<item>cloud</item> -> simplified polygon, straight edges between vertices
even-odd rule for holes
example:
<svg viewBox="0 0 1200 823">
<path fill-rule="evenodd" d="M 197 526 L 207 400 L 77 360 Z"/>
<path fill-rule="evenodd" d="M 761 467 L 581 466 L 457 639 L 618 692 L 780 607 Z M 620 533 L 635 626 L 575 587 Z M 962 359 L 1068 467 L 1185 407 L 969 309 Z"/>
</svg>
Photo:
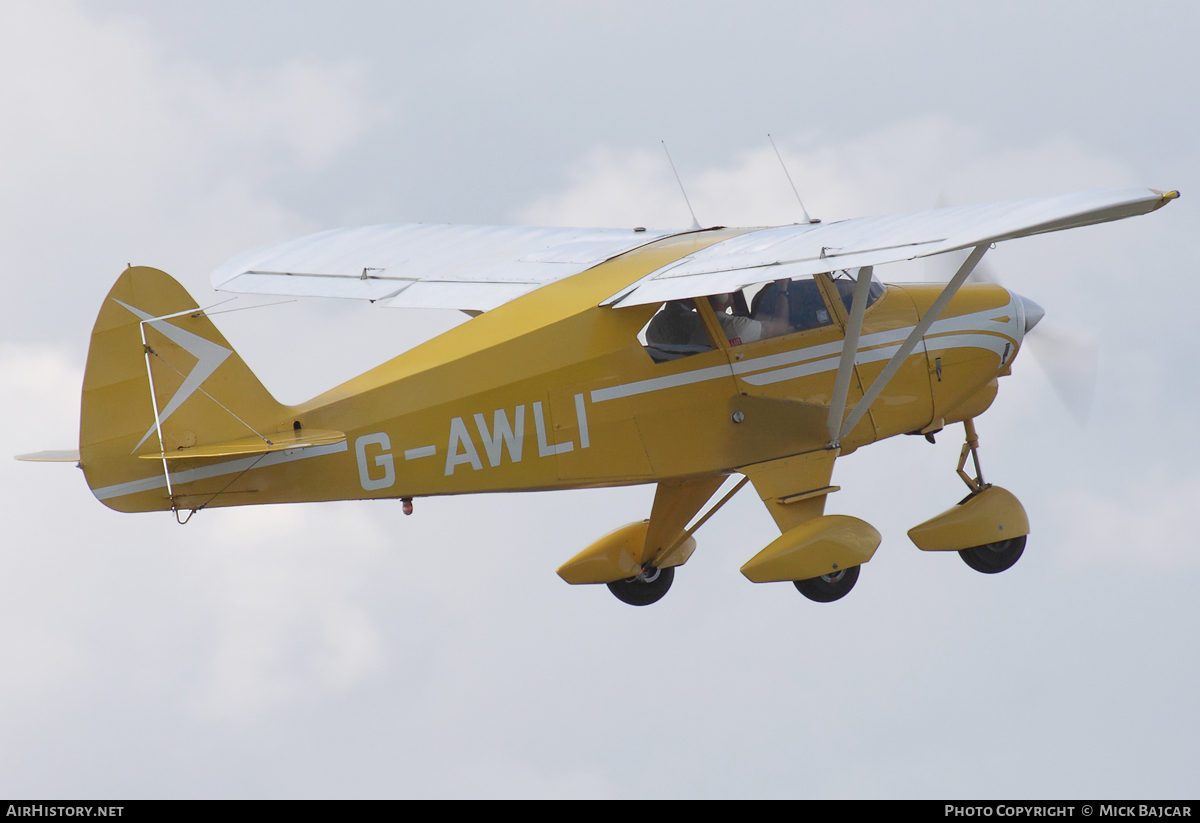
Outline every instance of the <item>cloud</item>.
<svg viewBox="0 0 1200 823">
<path fill-rule="evenodd" d="M 0 344 L 0 384 L 3 388 L 5 425 L 0 443 L 10 448 L 26 451 L 39 451 L 45 449 L 73 449 L 78 447 L 79 398 L 83 372 L 76 364 L 77 357 L 62 347 L 11 344 Z M 25 414 L 29 409 L 38 409 L 38 414 Z M 46 445 L 56 442 L 57 446 Z"/>
<path fill-rule="evenodd" d="M 88 313 L 126 262 L 154 265 L 185 275 L 202 275 L 235 252 L 312 228 L 305 218 L 272 198 L 268 187 L 280 178 L 312 171 L 339 156 L 388 113 L 369 98 L 362 64 L 295 59 L 261 68 L 221 69 L 190 62 L 167 54 L 149 29 L 131 18 L 98 23 L 70 0 L 34 3 L 8 3 L 0 11 L 0 110 L 11 113 L 0 122 L 0 197 L 0 268 L 6 273 L 0 306 L 8 338 L 26 331 L 45 336 L 16 306 L 45 304 L 45 283 L 84 294 Z M 82 327 L 83 317 L 72 301 L 58 309 Z"/>
<path fill-rule="evenodd" d="M 194 277 L 249 245 L 309 230 L 308 217 L 281 204 L 268 190 L 274 179 L 317 169 L 339 157 L 387 113 L 368 97 L 362 64 L 295 59 L 254 69 L 215 69 L 168 54 L 151 30 L 130 17 L 99 23 L 73 2 L 50 0 L 43 3 L 9 3 L 0 8 L 0 109 L 13 114 L 0 121 L 0 251 L 3 289 L 0 358 L 5 454 L 76 446 L 83 356 L 96 305 L 126 262 L 145 262 Z M 383 653 L 378 631 L 356 600 L 362 579 L 334 559 L 297 562 L 296 551 L 354 537 L 364 546 L 379 542 L 369 521 L 283 509 L 215 519 L 165 538 L 169 545 L 214 543 L 212 551 L 155 558 L 168 583 L 145 569 L 118 570 L 122 558 L 144 564 L 153 538 L 109 535 L 108 513 L 91 499 L 74 468 L 17 464 L 6 458 L 0 469 L 10 514 L 25 493 L 34 500 L 19 519 L 9 516 L 3 562 L 12 582 L 25 581 L 5 598 L 10 627 L 0 642 L 13 664 L 2 685 L 6 703 L 19 708 L 77 688 L 81 679 L 124 678 L 123 664 L 160 682 L 174 671 L 191 672 L 190 709 L 206 716 L 246 718 L 316 691 L 344 691 L 378 669 Z M 120 641 L 97 641 L 74 621 L 80 610 L 115 618 Z M 164 641 L 198 623 L 213 626 L 202 654 Z M 106 595 L 134 581 L 143 584 L 126 602 L 125 615 L 113 615 Z M 163 620 L 139 624 L 138 613 L 154 610 L 163 589 L 177 595 Z M 46 526 L 80 503 L 87 514 L 63 522 L 52 537 Z M 73 566 L 44 591 L 48 570 L 60 561 Z"/>
<path fill-rule="evenodd" d="M 785 164 L 810 214 L 828 220 L 933 208 L 940 193 L 959 203 L 985 202 L 1096 188 L 1117 188 L 1133 184 L 1133 175 L 1116 161 L 1064 137 L 1045 139 L 1024 147 L 993 145 L 979 132 L 943 117 L 928 117 L 887 126 L 846 143 L 832 145 L 817 134 L 775 137 Z M 516 214 L 519 221 L 532 224 L 563 225 L 686 227 L 691 220 L 664 153 L 645 149 L 616 150 L 598 146 L 571 168 L 564 189 L 542 195 Z M 726 164 L 697 170 L 676 158 L 685 187 L 702 225 L 756 226 L 780 225 L 801 220 L 800 210 L 777 157 L 764 136 L 761 147 L 741 151 Z"/>
<path fill-rule="evenodd" d="M 1119 568 L 1172 568 L 1178 572 L 1197 568 L 1193 512 L 1200 498 L 1200 472 L 1161 462 L 1114 488 L 1075 487 L 1066 493 L 1062 520 L 1077 525 L 1064 542 L 1065 558 L 1077 564 L 1104 564 Z"/>
</svg>

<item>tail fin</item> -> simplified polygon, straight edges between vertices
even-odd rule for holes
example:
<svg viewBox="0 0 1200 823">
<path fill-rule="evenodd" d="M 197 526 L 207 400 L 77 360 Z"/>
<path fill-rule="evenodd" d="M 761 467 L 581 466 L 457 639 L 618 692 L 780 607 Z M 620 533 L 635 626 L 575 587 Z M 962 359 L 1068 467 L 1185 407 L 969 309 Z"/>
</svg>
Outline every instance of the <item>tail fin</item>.
<svg viewBox="0 0 1200 823">
<path fill-rule="evenodd" d="M 92 333 L 83 386 L 80 439 L 81 464 L 90 487 L 103 503 L 120 511 L 168 510 L 177 507 L 168 490 L 162 456 L 198 447 L 259 439 L 290 425 L 289 408 L 275 401 L 178 281 L 163 272 L 147 267 L 131 267 L 121 275 L 104 301 Z"/>
</svg>

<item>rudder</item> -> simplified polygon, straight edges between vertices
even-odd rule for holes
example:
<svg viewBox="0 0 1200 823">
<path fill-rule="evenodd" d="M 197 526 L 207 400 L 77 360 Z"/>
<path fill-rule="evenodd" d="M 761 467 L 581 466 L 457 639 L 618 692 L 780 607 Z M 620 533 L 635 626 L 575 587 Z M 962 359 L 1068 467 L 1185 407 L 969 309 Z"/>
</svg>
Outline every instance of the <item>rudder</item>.
<svg viewBox="0 0 1200 823">
<path fill-rule="evenodd" d="M 275 400 L 185 290 L 168 274 L 149 267 L 131 267 L 121 275 L 103 302 L 92 333 L 84 379 L 81 407 L 80 460 L 90 488 L 105 505 L 120 511 L 145 511 L 196 508 L 196 504 L 170 499 L 161 459 L 143 459 L 201 446 L 266 435 L 288 424 L 289 409 Z"/>
</svg>

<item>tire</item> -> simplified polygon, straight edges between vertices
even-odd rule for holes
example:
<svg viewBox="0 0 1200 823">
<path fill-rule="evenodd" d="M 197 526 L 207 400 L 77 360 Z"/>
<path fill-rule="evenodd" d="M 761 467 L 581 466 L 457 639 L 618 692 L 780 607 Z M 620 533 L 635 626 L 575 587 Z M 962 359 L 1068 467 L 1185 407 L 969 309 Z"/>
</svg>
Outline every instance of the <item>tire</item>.
<svg viewBox="0 0 1200 823">
<path fill-rule="evenodd" d="M 674 574 L 674 566 L 662 569 L 649 569 L 642 575 L 606 584 L 611 592 L 624 603 L 635 606 L 644 606 L 652 604 L 663 598 L 672 585 Z"/>
<path fill-rule="evenodd" d="M 974 547 L 959 551 L 960 555 L 966 564 L 976 571 L 987 574 L 994 574 L 1002 572 L 1012 567 L 1021 557 L 1026 544 L 1026 536 Z"/>
<path fill-rule="evenodd" d="M 860 566 L 853 566 L 842 570 L 832 575 L 825 575 L 810 579 L 794 581 L 794 585 L 799 592 L 810 600 L 821 603 L 833 602 L 846 596 L 855 585 L 859 576 Z"/>
</svg>

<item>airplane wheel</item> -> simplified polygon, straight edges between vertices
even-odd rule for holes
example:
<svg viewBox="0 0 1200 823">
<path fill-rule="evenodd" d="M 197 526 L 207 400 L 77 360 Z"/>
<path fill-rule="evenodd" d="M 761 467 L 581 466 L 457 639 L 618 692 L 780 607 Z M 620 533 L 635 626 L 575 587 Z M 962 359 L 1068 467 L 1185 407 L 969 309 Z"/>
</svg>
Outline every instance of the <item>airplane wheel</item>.
<svg viewBox="0 0 1200 823">
<path fill-rule="evenodd" d="M 860 566 L 852 566 L 832 574 L 804 580 L 793 581 L 797 590 L 806 597 L 816 602 L 826 603 L 835 601 L 840 599 L 850 592 L 856 583 L 859 576 Z"/>
<path fill-rule="evenodd" d="M 966 564 L 976 571 L 987 574 L 994 574 L 1005 571 L 1013 566 L 1021 556 L 1026 544 L 1026 536 L 1020 537 L 970 548 L 958 552 Z"/>
<path fill-rule="evenodd" d="M 674 574 L 674 567 L 661 569 L 648 568 L 641 575 L 623 580 L 607 583 L 608 588 L 618 599 L 627 604 L 635 606 L 645 606 L 656 602 L 664 596 L 672 585 Z"/>
</svg>

